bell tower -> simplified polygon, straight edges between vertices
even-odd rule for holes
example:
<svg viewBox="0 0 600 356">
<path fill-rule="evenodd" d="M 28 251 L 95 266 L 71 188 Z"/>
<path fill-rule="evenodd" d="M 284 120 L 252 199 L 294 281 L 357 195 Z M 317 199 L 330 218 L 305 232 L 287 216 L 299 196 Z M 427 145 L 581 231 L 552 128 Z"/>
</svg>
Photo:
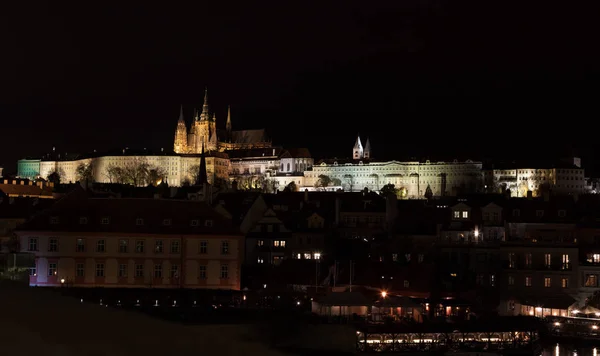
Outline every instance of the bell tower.
<svg viewBox="0 0 600 356">
<path fill-rule="evenodd" d="M 362 144 L 360 138 L 360 137 L 358 134 L 353 150 L 353 156 L 352 156 L 354 160 L 362 159 L 364 153 Z"/>
<path fill-rule="evenodd" d="M 180 113 L 178 121 L 175 135 L 174 146 L 174 151 L 177 153 L 186 153 L 188 149 L 187 144 L 188 135 L 183 113 L 183 108 L 181 105 L 180 109 Z"/>
</svg>

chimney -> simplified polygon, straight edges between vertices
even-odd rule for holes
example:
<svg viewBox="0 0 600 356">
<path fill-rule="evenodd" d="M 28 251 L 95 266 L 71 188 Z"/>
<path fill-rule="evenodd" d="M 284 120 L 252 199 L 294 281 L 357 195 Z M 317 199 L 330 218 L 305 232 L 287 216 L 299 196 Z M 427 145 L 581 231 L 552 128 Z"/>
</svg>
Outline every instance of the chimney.
<svg viewBox="0 0 600 356">
<path fill-rule="evenodd" d="M 307 202 L 309 201 L 309 198 L 308 189 L 305 189 L 304 192 L 304 201 Z"/>
<path fill-rule="evenodd" d="M 527 199 L 530 200 L 532 199 L 533 195 L 532 196 L 532 191 L 530 190 L 528 190 L 526 194 L 527 194 Z"/>
</svg>

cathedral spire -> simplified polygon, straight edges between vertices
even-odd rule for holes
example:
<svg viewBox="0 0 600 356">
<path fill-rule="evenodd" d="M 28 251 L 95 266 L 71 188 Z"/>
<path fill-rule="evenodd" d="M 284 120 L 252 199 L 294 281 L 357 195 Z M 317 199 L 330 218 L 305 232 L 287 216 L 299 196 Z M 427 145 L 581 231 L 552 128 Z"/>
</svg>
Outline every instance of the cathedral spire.
<svg viewBox="0 0 600 356">
<path fill-rule="evenodd" d="M 206 87 L 205 89 L 204 101 L 203 105 L 202 110 L 200 117 L 200 120 L 208 120 L 210 117 L 209 113 L 208 96 L 208 91 Z"/>
<path fill-rule="evenodd" d="M 229 134 L 230 133 L 232 129 L 231 116 L 230 106 L 228 106 L 227 120 L 226 123 L 226 130 Z"/>
<path fill-rule="evenodd" d="M 183 105 L 181 105 L 180 108 L 180 114 L 179 119 L 178 121 L 182 122 L 186 122 L 184 120 L 183 109 Z"/>
<path fill-rule="evenodd" d="M 196 185 L 199 186 L 206 184 L 208 182 L 207 177 L 206 161 L 205 156 L 204 147 L 204 140 L 202 140 L 201 156 L 200 161 L 199 171 L 196 182 Z"/>
</svg>

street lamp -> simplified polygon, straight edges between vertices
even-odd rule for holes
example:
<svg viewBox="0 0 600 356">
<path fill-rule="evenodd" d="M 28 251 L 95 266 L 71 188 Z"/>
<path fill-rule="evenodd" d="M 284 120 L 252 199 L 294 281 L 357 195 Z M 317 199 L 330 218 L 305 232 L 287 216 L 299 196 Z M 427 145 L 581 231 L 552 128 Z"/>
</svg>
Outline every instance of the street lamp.
<svg viewBox="0 0 600 356">
<path fill-rule="evenodd" d="M 386 298 L 387 294 L 387 292 L 386 291 L 382 291 L 381 294 L 382 298 Z"/>
</svg>

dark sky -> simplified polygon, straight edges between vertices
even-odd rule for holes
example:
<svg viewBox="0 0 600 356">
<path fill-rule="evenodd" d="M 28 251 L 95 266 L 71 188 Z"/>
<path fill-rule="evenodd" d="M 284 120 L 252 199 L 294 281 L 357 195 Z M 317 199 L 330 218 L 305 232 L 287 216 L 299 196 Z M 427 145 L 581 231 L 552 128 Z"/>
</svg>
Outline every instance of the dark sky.
<svg viewBox="0 0 600 356">
<path fill-rule="evenodd" d="M 265 127 L 276 144 L 308 147 L 315 157 L 349 155 L 357 133 L 370 137 L 377 157 L 468 158 L 544 156 L 574 148 L 590 160 L 597 125 L 600 69 L 598 6 L 563 1 L 534 4 L 506 2 L 496 7 L 481 1 L 401 1 L 329 1 L 296 3 L 284 1 L 201 2 L 185 5 L 174 2 L 121 2 L 115 7 L 92 6 L 89 2 L 16 2 L 1 11 L 0 38 L 3 46 L 0 109 L 3 124 L 0 161 L 11 172 L 18 158 L 44 154 L 54 145 L 62 152 L 82 152 L 126 147 L 171 148 L 180 103 L 184 105 L 188 121 L 193 108 L 201 106 L 204 87 L 208 85 L 212 108 L 223 126 L 228 103 L 232 106 L 234 129 Z"/>
</svg>

